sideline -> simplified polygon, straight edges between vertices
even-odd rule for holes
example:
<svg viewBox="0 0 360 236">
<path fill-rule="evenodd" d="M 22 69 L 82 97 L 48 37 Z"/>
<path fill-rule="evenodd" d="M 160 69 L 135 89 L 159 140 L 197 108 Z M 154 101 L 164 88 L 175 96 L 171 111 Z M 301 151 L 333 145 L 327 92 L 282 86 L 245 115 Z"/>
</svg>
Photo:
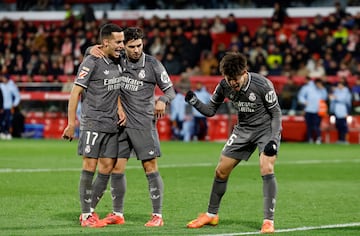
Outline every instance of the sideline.
<svg viewBox="0 0 360 236">
<path fill-rule="evenodd" d="M 323 229 L 343 228 L 347 227 L 351 227 L 360 226 L 360 222 L 353 222 L 355 223 L 336 224 L 331 225 L 311 226 L 307 227 L 307 226 L 302 227 L 285 229 L 281 229 L 275 230 L 275 233 L 287 232 L 302 231 L 316 230 Z M 256 232 L 241 232 L 235 233 L 215 234 L 204 234 L 198 236 L 229 236 L 248 235 L 257 235 L 262 234 L 258 231 Z"/>
</svg>

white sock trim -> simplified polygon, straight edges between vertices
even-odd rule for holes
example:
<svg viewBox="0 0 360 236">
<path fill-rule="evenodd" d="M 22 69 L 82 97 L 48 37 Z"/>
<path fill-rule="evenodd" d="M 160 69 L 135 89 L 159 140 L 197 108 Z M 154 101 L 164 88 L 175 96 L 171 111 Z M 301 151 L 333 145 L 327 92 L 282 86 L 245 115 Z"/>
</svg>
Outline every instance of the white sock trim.
<svg viewBox="0 0 360 236">
<path fill-rule="evenodd" d="M 123 217 L 123 213 L 119 212 L 114 212 L 112 213 L 118 216 Z"/>
<path fill-rule="evenodd" d="M 212 213 L 207 212 L 206 214 L 210 217 L 215 217 L 217 215 Z"/>
</svg>

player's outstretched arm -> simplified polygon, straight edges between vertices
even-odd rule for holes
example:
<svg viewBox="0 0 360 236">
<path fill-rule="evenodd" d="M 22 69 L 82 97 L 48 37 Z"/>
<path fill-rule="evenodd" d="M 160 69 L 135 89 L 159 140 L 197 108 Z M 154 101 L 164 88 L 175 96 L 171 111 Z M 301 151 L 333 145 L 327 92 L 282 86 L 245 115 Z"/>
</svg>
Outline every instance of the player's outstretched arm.
<svg viewBox="0 0 360 236">
<path fill-rule="evenodd" d="M 211 99 L 209 103 L 205 104 L 197 98 L 196 94 L 192 91 L 191 90 L 187 92 L 185 97 L 185 101 L 196 108 L 199 112 L 208 117 L 214 116 L 215 115 L 217 110 L 221 104 L 216 104 L 211 101 Z"/>
</svg>

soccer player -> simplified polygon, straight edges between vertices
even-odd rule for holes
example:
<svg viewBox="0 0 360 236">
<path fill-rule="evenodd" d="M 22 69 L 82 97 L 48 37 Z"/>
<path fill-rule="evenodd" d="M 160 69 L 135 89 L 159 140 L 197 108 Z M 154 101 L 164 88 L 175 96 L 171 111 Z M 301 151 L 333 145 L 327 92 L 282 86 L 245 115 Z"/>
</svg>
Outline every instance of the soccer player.
<svg viewBox="0 0 360 236">
<path fill-rule="evenodd" d="M 220 63 L 220 71 L 224 78 L 217 86 L 213 94 L 209 103 L 205 104 L 200 101 L 192 91 L 188 91 L 185 97 L 186 101 L 192 105 L 203 114 L 209 117 L 214 115 L 226 97 L 230 100 L 238 113 L 238 121 L 226 143 L 221 153 L 220 159 L 215 171 L 215 175 L 209 201 L 207 212 L 199 215 L 199 217 L 187 224 L 187 228 L 199 228 L 205 225 L 217 225 L 219 220 L 218 212 L 221 200 L 226 190 L 228 179 L 232 171 L 242 160 L 247 161 L 257 147 L 259 151 L 259 159 L 260 171 L 263 182 L 263 188 L 264 218 L 261 233 L 270 233 L 274 232 L 274 216 L 277 188 L 277 184 L 274 173 L 274 166 L 280 142 L 281 128 L 281 111 L 273 85 L 268 79 L 258 74 L 247 71 L 247 61 L 243 54 L 235 52 L 229 52 L 222 59 Z"/>
<path fill-rule="evenodd" d="M 81 64 L 74 83 L 70 96 L 68 106 L 68 124 L 63 133 L 63 138 L 72 140 L 74 136 L 77 105 L 80 95 L 82 104 L 80 124 L 80 133 L 78 145 L 78 154 L 83 156 L 83 163 L 79 187 L 80 203 L 82 212 L 80 216 L 80 222 L 82 227 L 102 227 L 107 224 L 101 221 L 96 213 L 92 213 L 90 209 L 91 199 L 93 189 L 93 177 L 98 163 L 98 175 L 109 175 L 116 160 L 117 152 L 118 126 L 125 124 L 126 118 L 119 101 L 120 77 L 121 71 L 117 61 L 120 57 L 120 53 L 124 46 L 123 42 L 124 38 L 123 30 L 119 26 L 112 24 L 106 24 L 100 30 L 101 49 L 104 53 L 104 57 L 100 58 L 92 56 L 87 56 Z M 106 190 L 106 186 L 101 188 Z"/>
<path fill-rule="evenodd" d="M 108 224 L 117 224 L 123 217 L 123 203 L 126 187 L 125 171 L 127 162 L 133 150 L 136 155 L 137 159 L 141 160 L 144 171 L 148 181 L 148 187 L 153 210 L 151 218 L 144 226 L 153 227 L 163 226 L 162 212 L 163 194 L 164 188 L 162 179 L 158 169 L 157 158 L 161 156 L 160 145 L 159 139 L 156 127 L 156 120 L 164 116 L 166 107 L 175 97 L 175 90 L 166 70 L 162 64 L 155 58 L 143 52 L 143 43 L 144 33 L 140 28 L 134 27 L 129 27 L 124 30 L 125 40 L 124 38 L 125 56 L 121 62 L 123 69 L 121 79 L 121 100 L 124 111 L 126 115 L 126 126 L 119 132 L 118 147 L 118 158 L 111 175 L 111 191 L 113 202 L 113 212 L 102 220 Z M 157 86 L 165 93 L 156 100 L 154 96 L 155 86 Z M 97 53 L 95 45 L 90 51 L 92 54 L 101 56 L 101 53 Z M 94 201 L 99 197 L 93 196 Z M 94 202 L 94 208 L 97 202 Z"/>
</svg>

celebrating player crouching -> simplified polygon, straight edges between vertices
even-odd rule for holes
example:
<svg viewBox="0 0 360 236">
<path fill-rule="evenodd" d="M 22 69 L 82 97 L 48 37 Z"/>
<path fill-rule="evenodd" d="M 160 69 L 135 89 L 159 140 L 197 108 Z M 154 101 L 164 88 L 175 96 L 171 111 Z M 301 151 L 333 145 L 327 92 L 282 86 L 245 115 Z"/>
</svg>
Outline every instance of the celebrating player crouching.
<svg viewBox="0 0 360 236">
<path fill-rule="evenodd" d="M 259 158 L 260 171 L 263 182 L 263 198 L 264 216 L 261 233 L 274 233 L 274 217 L 277 188 L 277 184 L 274 172 L 274 166 L 278 151 L 281 135 L 281 111 L 273 85 L 268 79 L 258 74 L 247 71 L 247 60 L 242 54 L 234 52 L 229 52 L 223 58 L 220 63 L 220 71 L 224 78 L 217 86 L 209 103 L 204 105 L 191 90 L 186 95 L 185 100 L 193 106 L 200 112 L 208 117 L 214 116 L 217 110 L 226 98 L 231 101 L 238 114 L 238 121 L 226 143 L 221 153 L 220 159 L 215 171 L 215 175 L 209 201 L 207 212 L 199 215 L 199 217 L 187 224 L 187 228 L 199 228 L 205 225 L 217 225 L 219 221 L 218 213 L 221 200 L 226 190 L 228 178 L 233 169 L 243 160 L 247 161 L 255 150 L 258 147 L 260 157 Z"/>
</svg>

